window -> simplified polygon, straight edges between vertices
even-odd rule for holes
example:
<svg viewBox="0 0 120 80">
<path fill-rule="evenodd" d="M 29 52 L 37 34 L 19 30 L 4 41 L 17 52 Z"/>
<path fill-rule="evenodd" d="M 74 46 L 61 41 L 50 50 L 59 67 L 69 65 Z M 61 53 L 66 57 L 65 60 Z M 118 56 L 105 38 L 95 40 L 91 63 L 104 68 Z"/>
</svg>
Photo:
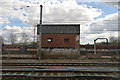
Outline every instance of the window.
<svg viewBox="0 0 120 80">
<path fill-rule="evenodd" d="M 64 42 L 69 42 L 69 38 L 64 38 Z"/>
<path fill-rule="evenodd" d="M 52 38 L 48 38 L 47 40 L 48 42 L 52 42 Z"/>
</svg>

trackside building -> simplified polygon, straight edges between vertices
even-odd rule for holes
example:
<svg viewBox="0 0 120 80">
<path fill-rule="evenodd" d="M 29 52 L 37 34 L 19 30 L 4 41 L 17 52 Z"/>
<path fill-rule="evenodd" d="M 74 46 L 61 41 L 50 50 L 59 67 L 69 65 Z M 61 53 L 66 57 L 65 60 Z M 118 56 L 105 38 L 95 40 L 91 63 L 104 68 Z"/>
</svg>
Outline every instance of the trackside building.
<svg viewBox="0 0 120 80">
<path fill-rule="evenodd" d="M 42 24 L 41 31 L 42 35 L 41 36 L 41 42 L 42 40 L 41 44 L 42 48 L 79 48 L 80 38 L 80 24 Z M 39 34 L 39 29 L 40 25 L 38 23 L 37 28 L 37 34 Z"/>
</svg>

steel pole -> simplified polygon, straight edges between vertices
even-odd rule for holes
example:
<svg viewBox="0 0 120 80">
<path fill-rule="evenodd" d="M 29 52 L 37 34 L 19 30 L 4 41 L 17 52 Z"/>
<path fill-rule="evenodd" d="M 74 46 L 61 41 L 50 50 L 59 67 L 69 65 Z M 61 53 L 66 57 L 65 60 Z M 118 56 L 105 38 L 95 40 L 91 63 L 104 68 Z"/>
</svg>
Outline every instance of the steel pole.
<svg viewBox="0 0 120 80">
<path fill-rule="evenodd" d="M 96 40 L 94 40 L 94 54 L 96 54 Z"/>
<path fill-rule="evenodd" d="M 41 59 L 41 42 L 42 44 L 41 39 L 41 34 L 42 22 L 42 5 L 40 5 L 40 24 L 39 28 L 38 41 L 38 53 L 37 53 L 38 55 L 38 59 Z"/>
</svg>

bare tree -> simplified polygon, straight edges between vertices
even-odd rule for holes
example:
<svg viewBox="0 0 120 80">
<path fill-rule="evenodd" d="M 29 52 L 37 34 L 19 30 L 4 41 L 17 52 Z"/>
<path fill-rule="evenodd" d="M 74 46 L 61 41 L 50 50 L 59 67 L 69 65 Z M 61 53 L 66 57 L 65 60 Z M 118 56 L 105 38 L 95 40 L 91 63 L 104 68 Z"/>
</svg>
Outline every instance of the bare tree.
<svg viewBox="0 0 120 80">
<path fill-rule="evenodd" d="M 116 46 L 120 45 L 120 37 L 116 37 L 112 36 L 110 38 L 110 42 L 112 45 L 116 45 Z"/>
<path fill-rule="evenodd" d="M 16 34 L 10 33 L 9 38 L 8 38 L 10 43 L 12 44 L 16 44 L 15 43 L 17 39 L 17 38 Z"/>
<path fill-rule="evenodd" d="M 26 45 L 28 41 L 28 39 L 29 39 L 27 34 L 26 33 L 22 33 L 22 40 L 24 45 Z"/>
<path fill-rule="evenodd" d="M 1 37 L 0 35 L 0 56 L 2 52 L 2 45 L 4 42 L 2 35 Z"/>
<path fill-rule="evenodd" d="M 110 42 L 112 42 L 116 40 L 117 39 L 113 36 L 110 37 Z"/>
<path fill-rule="evenodd" d="M 4 44 L 4 39 L 1 35 L 0 38 L 0 44 Z"/>
</svg>

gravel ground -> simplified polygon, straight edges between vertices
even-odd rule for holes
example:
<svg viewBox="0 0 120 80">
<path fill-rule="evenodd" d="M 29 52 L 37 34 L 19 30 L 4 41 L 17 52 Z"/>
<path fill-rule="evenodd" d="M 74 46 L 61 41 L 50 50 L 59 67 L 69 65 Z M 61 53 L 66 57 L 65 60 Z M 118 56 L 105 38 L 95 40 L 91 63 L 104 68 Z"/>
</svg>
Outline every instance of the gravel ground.
<svg viewBox="0 0 120 80">
<path fill-rule="evenodd" d="M 111 62 L 111 60 L 103 59 L 88 59 L 84 60 L 76 59 L 44 59 L 40 60 L 34 59 L 3 59 L 2 62 L 8 62 L 21 63 L 61 63 L 59 62 L 64 63 L 70 63 L 68 62 L 72 63 L 85 62 Z"/>
<path fill-rule="evenodd" d="M 19 54 L 21 55 L 16 54 L 12 54 L 8 55 L 9 54 L 5 54 L 1 56 L 6 57 L 8 58 L 4 58 L 3 57 L 2 62 L 8 62 L 21 63 L 61 63 L 59 62 L 63 63 L 61 62 L 66 63 L 70 63 L 68 62 L 73 63 L 75 63 L 78 62 L 76 63 L 81 62 L 112 62 L 112 60 L 106 58 L 102 59 L 88 59 L 83 56 L 82 56 L 78 59 L 42 59 L 40 60 L 36 59 L 36 55 L 24 54 Z M 26 58 L 24 59 L 10 59 L 9 57 L 23 58 Z M 32 58 L 34 59 L 31 59 Z"/>
</svg>

